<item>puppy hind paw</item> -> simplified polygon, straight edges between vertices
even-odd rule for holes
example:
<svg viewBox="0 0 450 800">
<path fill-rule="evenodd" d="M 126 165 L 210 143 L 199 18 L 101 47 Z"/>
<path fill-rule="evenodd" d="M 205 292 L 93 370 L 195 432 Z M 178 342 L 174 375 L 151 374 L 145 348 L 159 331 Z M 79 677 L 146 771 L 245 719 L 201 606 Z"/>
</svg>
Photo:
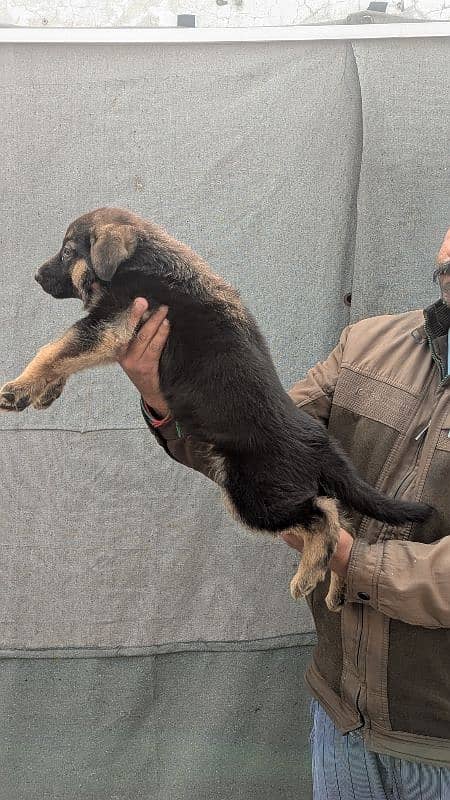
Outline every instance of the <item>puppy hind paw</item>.
<svg viewBox="0 0 450 800">
<path fill-rule="evenodd" d="M 317 567 L 302 571 L 301 569 L 292 579 L 290 583 L 290 592 L 293 599 L 296 600 L 302 597 L 305 597 L 310 594 L 320 582 L 324 580 L 326 574 L 325 570 L 318 567 Z"/>
<path fill-rule="evenodd" d="M 332 572 L 331 577 L 329 590 L 325 599 L 326 604 L 328 609 L 333 612 L 340 612 L 344 606 L 345 600 L 346 587 L 345 580 L 341 578 Z"/>
</svg>

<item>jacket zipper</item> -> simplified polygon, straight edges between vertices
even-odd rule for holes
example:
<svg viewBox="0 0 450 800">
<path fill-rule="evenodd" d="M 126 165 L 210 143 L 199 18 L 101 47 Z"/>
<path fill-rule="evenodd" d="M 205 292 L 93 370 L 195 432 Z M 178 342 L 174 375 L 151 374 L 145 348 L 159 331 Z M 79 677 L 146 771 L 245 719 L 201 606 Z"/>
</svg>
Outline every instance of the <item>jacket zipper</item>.
<svg viewBox="0 0 450 800">
<path fill-rule="evenodd" d="M 420 443 L 416 453 L 414 464 L 409 472 L 405 475 L 396 489 L 393 495 L 395 498 L 406 481 L 410 476 L 416 467 L 418 462 L 421 449 L 431 424 L 431 417 L 426 426 L 414 437 L 416 441 Z M 440 377 L 440 387 L 447 382 L 448 377 L 444 369 L 444 365 L 434 346 L 433 340 L 428 331 L 426 321 L 424 327 L 424 328 L 432 357 L 432 359 L 438 368 Z M 450 439 L 450 429 L 448 435 Z"/>
<path fill-rule="evenodd" d="M 425 427 L 414 437 L 415 441 L 419 443 L 416 452 L 414 462 L 411 468 L 402 479 L 396 488 L 393 497 L 397 496 L 404 485 L 416 469 L 422 447 L 426 438 L 427 433 L 431 424 L 431 418 Z M 362 666 L 361 659 L 361 651 L 362 637 L 364 626 L 364 605 L 360 605 L 360 614 L 358 640 L 356 654 L 356 662 L 359 675 Z M 362 686 L 360 683 L 355 699 L 355 705 L 362 719 L 364 718 L 359 702 L 362 690 Z"/>
<path fill-rule="evenodd" d="M 426 426 L 416 435 L 415 440 L 415 441 L 419 441 L 422 437 L 428 430 L 430 426 L 431 422 L 431 417 L 430 419 Z"/>
<path fill-rule="evenodd" d="M 415 441 L 419 443 L 413 465 L 409 471 L 403 477 L 396 489 L 392 497 L 397 497 L 400 490 L 414 471 L 419 460 L 419 455 L 426 438 L 426 435 L 431 424 L 431 417 L 423 429 L 414 437 Z M 447 375 L 445 374 L 443 362 L 439 357 L 434 347 L 433 340 L 428 332 L 427 327 L 425 322 L 425 331 L 428 342 L 430 348 L 431 356 L 439 371 L 440 379 L 440 387 L 447 381 Z M 449 439 L 450 437 L 450 429 L 449 431 Z"/>
<path fill-rule="evenodd" d="M 444 370 L 444 366 L 442 361 L 435 349 L 433 341 L 431 337 L 427 328 L 427 324 L 425 321 L 424 328 L 425 332 L 430 349 L 433 360 L 438 367 L 441 379 L 441 386 L 446 380 L 447 376 Z"/>
<path fill-rule="evenodd" d="M 430 417 L 430 419 L 426 426 L 413 438 L 420 443 L 416 453 L 414 464 L 411 469 L 403 478 L 392 496 L 396 497 L 406 481 L 410 476 L 416 467 L 418 462 L 419 456 L 424 440 L 424 435 L 427 433 L 432 421 Z M 438 368 L 440 377 L 440 387 L 446 382 L 448 377 L 445 372 L 443 363 L 434 346 L 433 340 L 428 331 L 426 321 L 424 327 L 432 358 L 432 359 Z M 449 431 L 449 439 L 450 437 L 450 429 Z"/>
<path fill-rule="evenodd" d="M 361 647 L 363 627 L 364 627 L 364 606 L 362 603 L 359 607 L 360 611 L 359 628 L 358 641 L 357 645 L 356 660 L 357 669 L 359 676 L 361 667 L 360 660 Z M 359 702 L 362 690 L 361 682 L 359 679 L 359 685 L 355 699 L 355 705 L 362 720 L 361 727 L 364 725 L 364 716 L 360 707 Z M 364 675 L 364 682 L 365 680 L 365 673 Z"/>
<path fill-rule="evenodd" d="M 430 427 L 432 419 L 430 419 L 427 424 L 414 438 L 418 444 L 413 465 L 397 486 L 392 497 L 397 497 L 400 491 L 415 470 L 417 466 L 422 448 L 426 438 L 426 435 Z M 441 380 L 440 385 L 446 382 L 448 378 L 444 371 L 443 364 L 436 351 L 432 340 L 429 334 L 425 322 L 425 331 L 429 345 L 432 358 L 439 370 Z M 358 638 L 356 653 L 356 662 L 358 674 L 361 675 L 361 651 L 362 637 L 364 626 L 364 605 L 359 606 L 360 612 Z M 361 681 L 355 698 L 355 705 L 362 719 L 362 727 L 364 724 L 364 717 L 360 707 L 359 702 L 363 686 Z M 448 434 L 450 439 L 450 429 Z M 364 684 L 365 682 L 365 672 L 364 674 Z"/>
<path fill-rule="evenodd" d="M 397 486 L 393 494 L 394 498 L 398 496 L 399 492 L 413 473 L 416 468 L 418 463 L 421 450 L 426 438 L 426 434 L 431 424 L 431 418 L 426 426 L 414 437 L 414 440 L 419 443 L 416 451 L 414 461 L 409 471 L 404 476 L 400 482 Z"/>
<path fill-rule="evenodd" d="M 430 348 L 432 356 L 433 361 L 435 362 L 439 369 L 441 379 L 440 382 L 440 388 L 450 382 L 450 375 L 445 372 L 444 364 L 436 352 L 432 339 L 428 333 L 426 323 L 425 323 L 424 327 L 427 338 Z M 450 438 L 450 428 L 448 431 L 448 438 Z"/>
</svg>

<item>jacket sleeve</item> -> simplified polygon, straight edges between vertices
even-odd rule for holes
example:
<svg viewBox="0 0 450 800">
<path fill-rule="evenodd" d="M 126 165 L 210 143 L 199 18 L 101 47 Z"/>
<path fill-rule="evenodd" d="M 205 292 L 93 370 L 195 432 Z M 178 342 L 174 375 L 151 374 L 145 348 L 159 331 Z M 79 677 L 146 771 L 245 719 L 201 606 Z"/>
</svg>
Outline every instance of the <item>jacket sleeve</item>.
<svg viewBox="0 0 450 800">
<path fill-rule="evenodd" d="M 348 326 L 343 331 L 338 343 L 325 361 L 318 363 L 308 371 L 305 377 L 293 385 L 289 392 L 292 399 L 297 406 L 317 419 L 327 427 L 335 388 L 340 371 L 344 351 L 350 330 L 352 326 Z"/>
<path fill-rule="evenodd" d="M 311 368 L 304 379 L 300 380 L 290 389 L 289 394 L 296 405 L 327 425 L 330 412 L 333 394 L 340 368 L 343 352 L 348 335 L 349 327 L 343 331 L 339 342 L 327 359 Z M 155 421 L 152 417 L 150 411 L 141 398 L 141 410 L 148 427 L 167 454 L 180 463 L 199 471 L 208 476 L 208 469 L 201 446 L 197 445 L 189 436 L 185 436 L 176 421 L 169 417 L 166 421 Z"/>
<path fill-rule="evenodd" d="M 347 586 L 346 601 L 367 604 L 389 617 L 413 625 L 428 628 L 450 628 L 450 535 L 435 543 L 431 544 L 394 540 L 390 540 L 370 545 L 362 540 L 356 540 L 352 548 L 347 575 Z"/>
</svg>

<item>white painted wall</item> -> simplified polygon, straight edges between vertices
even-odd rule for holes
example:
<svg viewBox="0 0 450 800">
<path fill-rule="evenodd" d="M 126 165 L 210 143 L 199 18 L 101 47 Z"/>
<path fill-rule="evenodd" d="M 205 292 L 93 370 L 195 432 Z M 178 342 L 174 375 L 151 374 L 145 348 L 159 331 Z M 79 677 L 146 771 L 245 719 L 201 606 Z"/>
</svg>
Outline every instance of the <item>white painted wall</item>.
<svg viewBox="0 0 450 800">
<path fill-rule="evenodd" d="M 66 26 L 70 27 L 137 26 L 143 27 L 176 26 L 178 14 L 188 13 L 195 14 L 197 27 L 245 27 L 279 25 L 294 25 L 312 22 L 325 22 L 344 18 L 350 13 L 366 9 L 370 0 L 217 0 L 155 0 L 154 6 L 144 0 L 64 0 L 36 0 L 29 2 L 22 0 L 0 0 L 0 24 L 12 24 L 28 26 Z M 450 0 L 389 0 L 387 12 L 427 20 L 450 20 Z"/>
</svg>

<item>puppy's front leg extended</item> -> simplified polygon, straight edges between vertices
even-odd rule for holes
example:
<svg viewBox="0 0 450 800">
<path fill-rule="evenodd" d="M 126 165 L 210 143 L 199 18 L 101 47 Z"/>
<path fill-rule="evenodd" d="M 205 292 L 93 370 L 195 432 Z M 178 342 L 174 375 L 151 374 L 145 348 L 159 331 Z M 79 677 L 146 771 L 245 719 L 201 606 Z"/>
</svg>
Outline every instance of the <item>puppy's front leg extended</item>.
<svg viewBox="0 0 450 800">
<path fill-rule="evenodd" d="M 69 376 L 81 370 L 114 361 L 120 348 L 129 343 L 133 335 L 127 311 L 110 320 L 95 320 L 88 316 L 74 324 L 60 339 L 43 347 L 18 378 L 4 385 L 0 391 L 0 409 L 8 411 L 21 411 L 31 404 L 38 409 L 46 408 L 60 395 Z"/>
</svg>

